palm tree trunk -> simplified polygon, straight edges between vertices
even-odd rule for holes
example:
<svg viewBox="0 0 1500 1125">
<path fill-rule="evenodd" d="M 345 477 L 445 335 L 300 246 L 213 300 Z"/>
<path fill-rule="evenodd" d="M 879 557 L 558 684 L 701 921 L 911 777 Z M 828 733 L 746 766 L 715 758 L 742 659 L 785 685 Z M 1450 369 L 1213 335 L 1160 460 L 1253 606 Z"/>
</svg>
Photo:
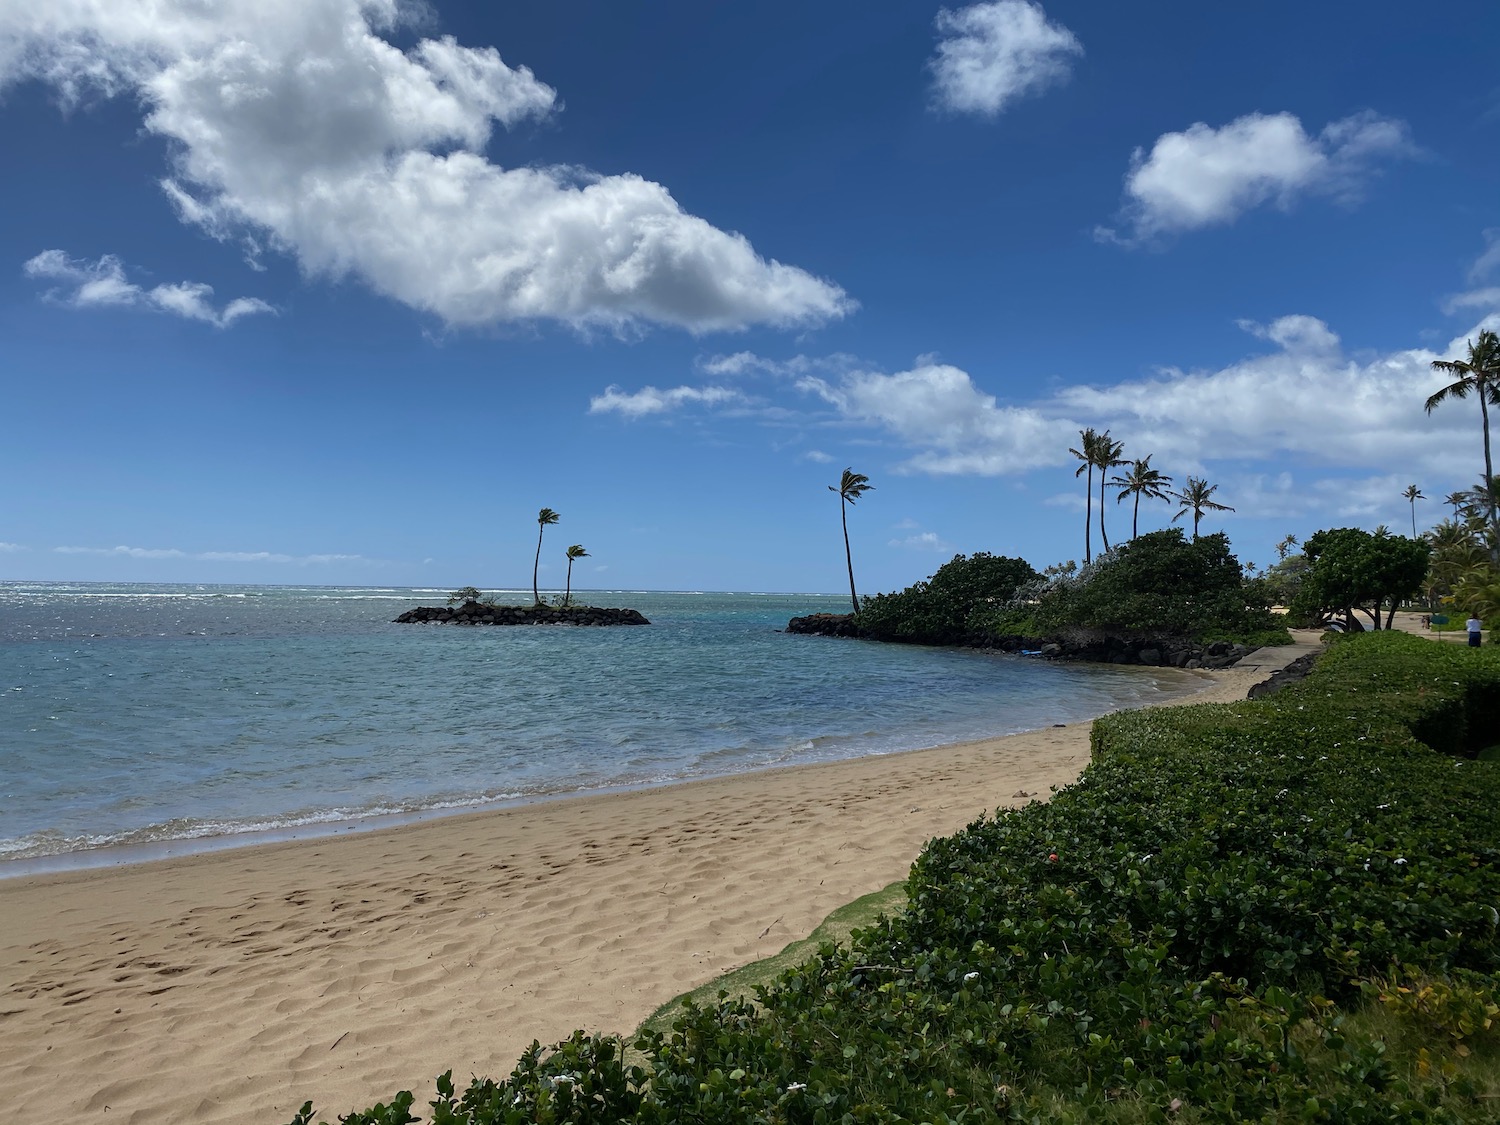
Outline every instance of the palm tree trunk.
<svg viewBox="0 0 1500 1125">
<path fill-rule="evenodd" d="M 1101 478 L 1100 499 L 1101 505 L 1100 518 L 1101 538 L 1103 545 L 1103 550 L 1106 554 L 1110 549 L 1105 526 L 1105 505 L 1106 469 L 1101 465 Z"/>
<path fill-rule="evenodd" d="M 1496 525 L 1496 512 L 1493 483 L 1493 472 L 1489 424 L 1486 397 L 1489 387 L 1482 382 L 1478 389 L 1482 416 L 1485 462 L 1485 479 L 1490 523 L 1493 529 Z"/>
<path fill-rule="evenodd" d="M 1138 519 L 1140 492 L 1137 491 L 1134 498 L 1134 507 L 1132 529 L 1132 541 L 1138 536 Z"/>
<path fill-rule="evenodd" d="M 1086 494 L 1086 521 L 1085 525 L 1086 537 L 1085 566 L 1091 562 L 1091 531 L 1092 513 L 1091 509 L 1092 499 L 1092 464 L 1089 465 Z"/>
<path fill-rule="evenodd" d="M 841 494 L 841 518 L 843 529 L 843 533 L 846 550 L 846 560 L 853 608 L 853 612 L 857 614 L 859 609 L 852 566 L 852 557 L 847 530 L 847 503 Z"/>
<path fill-rule="evenodd" d="M 1195 507 L 1194 512 L 1194 529 L 1193 540 L 1195 543 L 1199 536 L 1199 526 L 1201 519 L 1201 509 Z"/>
<path fill-rule="evenodd" d="M 538 578 L 539 560 L 542 543 L 542 538 L 544 531 L 544 526 L 539 526 L 539 532 L 538 543 L 534 563 L 533 584 L 534 604 L 541 605 L 538 588 Z"/>
<path fill-rule="evenodd" d="M 566 580 L 564 605 L 570 605 L 571 595 L 571 570 L 573 563 L 571 556 L 568 560 L 568 564 Z"/>
<path fill-rule="evenodd" d="M 1416 539 L 1416 533 L 1414 507 L 1415 498 L 1412 498 L 1410 503 L 1412 514 L 1412 521 L 1413 539 Z"/>
</svg>

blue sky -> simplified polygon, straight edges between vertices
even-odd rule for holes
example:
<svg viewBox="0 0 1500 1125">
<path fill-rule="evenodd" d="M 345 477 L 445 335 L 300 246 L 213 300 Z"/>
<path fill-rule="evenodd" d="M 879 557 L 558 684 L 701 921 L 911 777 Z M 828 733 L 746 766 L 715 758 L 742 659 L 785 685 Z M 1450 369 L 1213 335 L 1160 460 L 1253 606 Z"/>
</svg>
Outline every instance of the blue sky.
<svg viewBox="0 0 1500 1125">
<path fill-rule="evenodd" d="M 1084 425 L 1104 429 L 1173 477 L 1206 476 L 1235 511 L 1204 522 L 1262 565 L 1282 536 L 1342 525 L 1411 527 L 1404 487 L 1420 485 L 1419 527 L 1483 472 L 1475 402 L 1423 413 L 1432 359 L 1455 356 L 1481 327 L 1500 327 L 1500 8 L 1490 0 L 1223 4 L 768 2 L 399 3 L 394 0 L 48 0 L 0 0 L 0 384 L 6 405 L 0 577 L 37 579 L 527 586 L 540 506 L 561 512 L 544 545 L 543 583 L 560 582 L 568 543 L 586 546 L 578 587 L 839 591 L 846 582 L 837 501 L 827 488 L 850 465 L 877 486 L 849 514 L 857 577 L 864 592 L 904 587 L 961 550 L 1022 555 L 1038 566 L 1083 555 L 1083 488 L 1067 451 Z M 1129 507 L 1109 499 L 1111 538 L 1128 535 Z M 1142 529 L 1166 525 L 1173 507 L 1145 506 Z"/>
</svg>

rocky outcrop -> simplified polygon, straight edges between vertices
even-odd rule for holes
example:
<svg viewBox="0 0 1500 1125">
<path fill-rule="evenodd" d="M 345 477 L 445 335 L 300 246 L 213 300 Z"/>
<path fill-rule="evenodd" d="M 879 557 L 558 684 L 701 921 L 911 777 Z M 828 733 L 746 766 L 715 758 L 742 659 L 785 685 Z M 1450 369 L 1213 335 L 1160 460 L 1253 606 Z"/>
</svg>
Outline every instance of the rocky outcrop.
<svg viewBox="0 0 1500 1125">
<path fill-rule="evenodd" d="M 1248 698 L 1255 699 L 1273 694 L 1285 687 L 1305 679 L 1322 651 L 1318 651 L 1309 653 L 1290 662 L 1283 668 L 1275 672 L 1266 680 L 1254 685 L 1249 689 Z"/>
<path fill-rule="evenodd" d="M 1087 630 L 1076 630 L 1066 635 L 1046 637 L 975 635 L 963 642 L 966 647 L 986 648 L 1041 657 L 1047 659 L 1194 669 L 1217 669 L 1231 666 L 1256 649 L 1250 646 L 1221 642 L 1203 644 L 1179 637 L 1165 636 L 1127 637 Z M 895 638 L 874 637 L 856 624 L 852 614 L 822 614 L 793 618 L 784 631 L 799 634 L 891 640 Z"/>
<path fill-rule="evenodd" d="M 846 637 L 861 637 L 866 634 L 854 623 L 852 614 L 840 614 L 818 613 L 805 616 L 792 618 L 785 629 L 786 633 Z"/>
<path fill-rule="evenodd" d="M 422 623 L 472 625 L 544 625 L 577 626 L 644 625 L 651 624 L 638 610 L 630 609 L 577 606 L 498 606 L 469 601 L 457 607 L 418 607 L 403 613 L 395 619 L 395 623 Z"/>
</svg>

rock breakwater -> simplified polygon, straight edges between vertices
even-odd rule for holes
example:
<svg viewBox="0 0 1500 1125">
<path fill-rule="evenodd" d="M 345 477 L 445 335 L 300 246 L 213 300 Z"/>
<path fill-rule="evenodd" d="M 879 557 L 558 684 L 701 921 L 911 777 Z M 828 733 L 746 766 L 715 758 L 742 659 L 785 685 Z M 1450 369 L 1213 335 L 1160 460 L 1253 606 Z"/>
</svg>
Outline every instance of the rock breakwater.
<svg viewBox="0 0 1500 1125">
<path fill-rule="evenodd" d="M 499 606 L 470 601 L 456 607 L 418 607 L 403 613 L 395 619 L 395 623 L 423 623 L 469 625 L 592 626 L 647 625 L 651 623 L 639 611 L 632 609 L 577 606 Z"/>
</svg>

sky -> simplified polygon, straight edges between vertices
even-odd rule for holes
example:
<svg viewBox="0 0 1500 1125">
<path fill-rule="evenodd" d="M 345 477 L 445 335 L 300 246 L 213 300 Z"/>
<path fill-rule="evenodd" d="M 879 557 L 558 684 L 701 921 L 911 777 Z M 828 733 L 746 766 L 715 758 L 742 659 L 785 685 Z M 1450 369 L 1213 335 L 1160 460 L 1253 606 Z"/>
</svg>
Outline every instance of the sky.
<svg viewBox="0 0 1500 1125">
<path fill-rule="evenodd" d="M 1500 320 L 1500 5 L 1491 0 L 1119 4 L 1102 0 L 704 4 L 699 0 L 554 0 L 548 3 L 375 0 L 0 0 L 0 473 L 0 579 L 529 588 L 541 507 L 561 513 L 542 541 L 541 584 L 561 586 L 568 545 L 583 544 L 576 588 L 837 592 L 848 588 L 836 482 L 848 466 L 875 485 L 846 514 L 860 592 L 904 588 L 961 551 L 1022 556 L 1038 567 L 1084 556 L 1085 482 L 1069 449 L 1092 426 L 1175 479 L 1205 478 L 1231 511 L 1206 516 L 1245 562 L 1272 563 L 1277 540 L 1335 526 L 1413 528 L 1405 487 L 1419 486 L 1418 530 L 1448 514 L 1442 498 L 1483 475 L 1476 400 L 1422 408 L 1445 379 L 1430 367 Z M 1132 511 L 1107 495 L 1110 540 L 1129 538 Z M 1146 501 L 1140 530 L 1170 526 L 1176 505 Z"/>
</svg>

